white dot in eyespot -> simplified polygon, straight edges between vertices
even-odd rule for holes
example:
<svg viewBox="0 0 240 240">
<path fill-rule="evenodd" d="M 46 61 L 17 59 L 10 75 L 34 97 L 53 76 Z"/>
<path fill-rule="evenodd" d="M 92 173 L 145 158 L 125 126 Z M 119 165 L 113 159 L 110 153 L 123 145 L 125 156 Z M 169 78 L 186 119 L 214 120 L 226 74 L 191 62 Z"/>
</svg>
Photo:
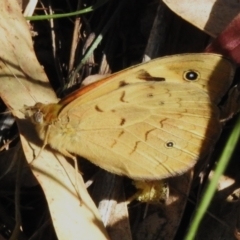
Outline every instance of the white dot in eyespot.
<svg viewBox="0 0 240 240">
<path fill-rule="evenodd" d="M 175 144 L 174 143 L 173 141 L 169 141 L 165 143 L 165 146 L 168 148 L 173 148 Z"/>
<path fill-rule="evenodd" d="M 183 78 L 188 81 L 196 81 L 200 79 L 200 73 L 198 71 L 194 70 L 187 70 L 189 71 L 185 71 L 183 75 Z"/>
</svg>

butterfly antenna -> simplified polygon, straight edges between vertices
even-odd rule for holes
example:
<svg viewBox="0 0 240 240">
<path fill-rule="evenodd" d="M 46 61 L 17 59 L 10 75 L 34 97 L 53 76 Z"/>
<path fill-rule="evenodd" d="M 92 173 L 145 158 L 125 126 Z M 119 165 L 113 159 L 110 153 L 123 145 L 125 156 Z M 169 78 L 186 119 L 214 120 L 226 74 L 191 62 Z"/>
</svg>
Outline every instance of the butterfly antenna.
<svg viewBox="0 0 240 240">
<path fill-rule="evenodd" d="M 35 101 L 36 104 L 37 102 L 37 101 L 33 95 L 32 95 L 28 89 L 23 83 L 23 82 L 19 80 L 19 79 L 11 69 L 12 68 L 9 68 L 8 64 L 4 61 L 2 60 L 5 65 L 11 73 L 18 81 L 22 86 L 28 93 L 31 98 Z"/>
</svg>

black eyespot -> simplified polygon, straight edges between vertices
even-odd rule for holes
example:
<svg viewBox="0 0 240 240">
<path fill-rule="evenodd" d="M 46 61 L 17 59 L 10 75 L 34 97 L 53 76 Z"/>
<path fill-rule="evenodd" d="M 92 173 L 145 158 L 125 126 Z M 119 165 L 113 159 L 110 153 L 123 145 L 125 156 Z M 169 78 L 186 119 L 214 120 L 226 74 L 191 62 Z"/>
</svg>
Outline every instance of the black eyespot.
<svg viewBox="0 0 240 240">
<path fill-rule="evenodd" d="M 174 145 L 175 144 L 171 141 L 167 142 L 166 141 L 165 146 L 168 148 L 172 148 Z"/>
<path fill-rule="evenodd" d="M 200 77 L 200 73 L 198 71 L 194 70 L 187 70 L 189 71 L 185 71 L 183 75 L 183 78 L 188 81 L 197 81 Z"/>
</svg>

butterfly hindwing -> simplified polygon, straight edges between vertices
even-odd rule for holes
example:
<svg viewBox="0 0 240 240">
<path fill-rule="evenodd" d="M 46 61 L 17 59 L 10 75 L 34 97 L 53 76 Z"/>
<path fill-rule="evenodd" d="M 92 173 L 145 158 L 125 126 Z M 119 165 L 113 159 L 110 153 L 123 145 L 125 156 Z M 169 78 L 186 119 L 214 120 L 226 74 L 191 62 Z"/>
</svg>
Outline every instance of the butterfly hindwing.
<svg viewBox="0 0 240 240">
<path fill-rule="evenodd" d="M 69 118 L 68 127 L 73 129 L 72 134 L 68 135 L 70 143 L 67 150 L 71 152 L 74 150 L 77 154 L 83 156 L 106 170 L 122 175 L 126 175 L 135 179 L 153 179 L 164 178 L 184 172 L 189 168 L 212 146 L 220 131 L 220 124 L 218 118 L 218 108 L 210 102 L 209 96 L 204 92 L 193 86 L 174 83 L 145 82 L 127 85 L 86 103 L 87 104 L 77 105 L 69 110 L 65 118 Z"/>
</svg>

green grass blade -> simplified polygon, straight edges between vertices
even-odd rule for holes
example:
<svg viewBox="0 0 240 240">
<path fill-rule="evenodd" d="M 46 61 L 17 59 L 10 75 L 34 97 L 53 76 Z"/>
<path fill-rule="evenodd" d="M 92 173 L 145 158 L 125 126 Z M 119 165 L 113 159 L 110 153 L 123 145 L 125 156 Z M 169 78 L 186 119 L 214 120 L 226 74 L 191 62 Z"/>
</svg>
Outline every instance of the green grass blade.
<svg viewBox="0 0 240 240">
<path fill-rule="evenodd" d="M 238 118 L 238 119 L 231 133 L 224 149 L 221 155 L 218 163 L 214 172 L 213 178 L 212 178 L 207 187 L 203 195 L 203 197 L 200 203 L 198 208 L 196 210 L 190 227 L 184 239 L 185 240 L 192 240 L 195 238 L 197 231 L 204 216 L 216 191 L 219 179 L 224 172 L 231 157 L 233 153 L 240 136 L 240 114 Z"/>
<path fill-rule="evenodd" d="M 89 12 L 93 11 L 100 7 L 109 1 L 110 0 L 99 0 L 96 4 L 87 8 L 77 11 L 69 13 L 57 14 L 49 15 L 45 15 L 33 16 L 25 17 L 26 21 L 27 20 L 35 21 L 40 20 L 55 19 L 60 18 L 69 17 L 77 15 L 85 14 Z"/>
</svg>

